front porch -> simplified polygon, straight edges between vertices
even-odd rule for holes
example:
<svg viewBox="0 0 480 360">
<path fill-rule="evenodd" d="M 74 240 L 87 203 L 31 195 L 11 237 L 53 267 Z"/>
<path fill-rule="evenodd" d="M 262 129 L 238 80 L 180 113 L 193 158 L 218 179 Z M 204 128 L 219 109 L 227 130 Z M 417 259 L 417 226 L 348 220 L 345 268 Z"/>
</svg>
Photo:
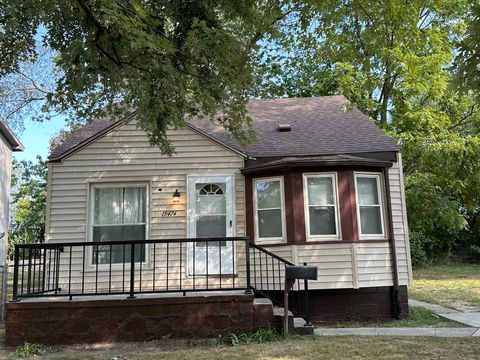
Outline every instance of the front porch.
<svg viewBox="0 0 480 360">
<path fill-rule="evenodd" d="M 60 297 L 29 298 L 20 302 L 12 302 L 7 305 L 6 337 L 5 341 L 8 346 L 18 346 L 25 342 L 47 344 L 107 343 L 120 342 L 140 342 L 148 340 L 167 338 L 209 338 L 230 333 L 238 334 L 252 332 L 273 324 L 274 320 L 272 303 L 263 299 L 254 299 L 253 294 L 247 294 L 243 291 L 189 293 L 186 297 L 180 294 L 141 294 L 131 300 L 119 295 L 86 296 L 70 300 Z"/>
<path fill-rule="evenodd" d="M 252 332 L 275 323 L 272 302 L 281 307 L 284 300 L 275 296 L 267 300 L 269 294 L 281 292 L 284 287 L 286 266 L 292 264 L 272 253 L 251 243 L 246 237 L 121 241 L 17 245 L 15 249 L 13 300 L 7 306 L 6 343 L 13 346 L 27 341 L 48 344 L 67 344 L 89 342 L 139 341 L 168 337 L 216 337 L 221 334 Z M 292 301 L 291 311 L 299 315 L 303 309 L 294 307 L 300 303 Z M 295 290 L 301 290 L 298 283 Z"/>
</svg>

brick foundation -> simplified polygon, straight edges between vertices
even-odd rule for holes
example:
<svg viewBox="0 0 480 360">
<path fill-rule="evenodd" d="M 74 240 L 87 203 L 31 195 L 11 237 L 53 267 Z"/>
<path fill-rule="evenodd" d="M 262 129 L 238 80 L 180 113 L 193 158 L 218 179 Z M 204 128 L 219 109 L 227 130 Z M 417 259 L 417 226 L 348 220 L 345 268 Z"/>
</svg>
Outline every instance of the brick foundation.
<svg viewBox="0 0 480 360">
<path fill-rule="evenodd" d="M 167 336 L 177 338 L 201 338 L 216 337 L 221 334 L 252 332 L 273 323 L 273 312 L 271 304 L 254 304 L 252 295 L 232 295 L 218 296 L 207 296 L 104 300 L 85 300 L 42 302 L 20 302 L 7 304 L 6 331 L 5 341 L 7 346 L 17 346 L 26 342 L 48 344 L 69 344 L 102 342 L 143 341 L 162 338 Z"/>
<path fill-rule="evenodd" d="M 358 321 L 368 321 L 389 320 L 394 317 L 392 298 L 392 287 L 370 287 L 372 288 L 348 289 L 316 290 L 309 290 L 310 312 L 310 320 L 314 322 Z M 304 294 L 301 290 L 300 292 L 291 293 L 290 304 L 295 308 L 303 309 L 304 299 Z M 399 286 L 402 314 L 408 316 L 408 299 L 406 286 Z M 282 292 L 276 292 L 275 296 L 283 296 Z"/>
</svg>

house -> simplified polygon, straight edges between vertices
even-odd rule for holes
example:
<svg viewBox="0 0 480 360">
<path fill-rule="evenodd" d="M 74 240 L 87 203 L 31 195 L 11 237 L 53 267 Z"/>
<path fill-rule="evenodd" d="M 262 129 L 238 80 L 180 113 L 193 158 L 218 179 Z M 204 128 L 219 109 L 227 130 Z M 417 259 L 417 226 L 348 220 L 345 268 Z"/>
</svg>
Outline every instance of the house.
<svg viewBox="0 0 480 360">
<path fill-rule="evenodd" d="M 12 151 L 23 151 L 23 146 L 5 122 L 0 118 L 0 270 L 1 278 L 0 285 L 1 319 L 4 320 L 4 305 L 6 301 L 7 295 L 6 289 L 7 285 L 5 280 L 7 271 L 6 271 L 8 247 L 8 232 L 9 216 L 10 194 L 12 163 Z"/>
<path fill-rule="evenodd" d="M 0 268 L 4 267 L 7 258 L 8 240 L 9 209 L 10 199 L 11 169 L 12 171 L 12 152 L 21 151 L 25 150 L 23 146 L 15 135 L 4 121 L 0 119 Z"/>
<path fill-rule="evenodd" d="M 259 141 L 243 147 L 225 133 L 222 127 L 200 118 L 188 121 L 185 128 L 167 131 L 176 151 L 173 157 L 165 156 L 149 144 L 146 134 L 136 126 L 134 117 L 115 121 L 108 119 L 97 120 L 74 133 L 69 140 L 52 152 L 49 163 L 46 243 L 16 247 L 16 260 L 27 259 L 31 267 L 15 266 L 14 299 L 22 301 L 9 304 L 6 339 L 9 344 L 21 343 L 26 339 L 36 342 L 65 342 L 105 340 L 135 340 L 169 334 L 176 336 L 209 336 L 221 331 L 247 331 L 272 321 L 272 309 L 252 297 L 267 297 L 275 304 L 281 304 L 285 267 L 293 264 L 318 266 L 318 279 L 309 283 L 297 282 L 291 294 L 292 311 L 303 315 L 306 310 L 313 321 L 377 319 L 400 317 L 408 313 L 407 287 L 412 281 L 401 157 L 399 146 L 342 96 L 253 100 L 247 106 Z M 41 308 L 44 314 L 60 314 L 65 326 L 51 321 L 45 326 L 48 317 L 38 320 L 41 331 L 33 331 L 32 312 Z M 101 318 L 110 330 L 98 330 L 98 324 L 79 324 L 79 319 Z M 134 324 L 119 330 L 117 324 Z M 90 330 L 71 335 L 80 328 Z M 219 316 L 220 308 L 229 310 Z"/>
</svg>

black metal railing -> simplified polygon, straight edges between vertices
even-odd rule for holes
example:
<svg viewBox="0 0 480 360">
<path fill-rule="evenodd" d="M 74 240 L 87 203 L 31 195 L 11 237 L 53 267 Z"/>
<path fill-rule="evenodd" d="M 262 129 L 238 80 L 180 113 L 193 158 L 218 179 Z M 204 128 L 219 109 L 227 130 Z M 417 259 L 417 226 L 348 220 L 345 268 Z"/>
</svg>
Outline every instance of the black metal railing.
<svg viewBox="0 0 480 360">
<path fill-rule="evenodd" d="M 294 264 L 260 246 L 253 244 L 249 244 L 250 263 L 249 270 L 250 268 L 251 287 L 255 294 L 268 298 L 277 306 L 284 307 L 284 302 L 283 293 L 285 286 L 285 269 L 287 265 L 294 265 Z M 290 292 L 289 297 L 289 309 L 294 315 L 305 316 L 305 311 L 300 292 L 301 290 L 300 283 L 296 282 L 294 286 L 294 291 Z"/>
<path fill-rule="evenodd" d="M 283 292 L 285 284 L 285 266 L 294 264 L 271 252 L 257 245 L 250 243 L 247 237 L 230 237 L 226 238 L 201 238 L 121 241 L 26 244 L 15 245 L 14 257 L 13 300 L 31 297 L 69 297 L 100 295 L 126 295 L 133 299 L 137 294 L 156 293 L 181 293 L 226 290 L 241 290 L 271 299 L 275 305 L 283 306 Z M 297 281 L 294 291 L 290 292 L 289 309 L 296 315 L 305 315 L 300 285 Z"/>
<path fill-rule="evenodd" d="M 228 238 L 210 238 L 151 240 L 65 243 L 25 244 L 15 245 L 14 260 L 13 300 L 29 297 L 64 296 L 71 298 L 75 296 L 127 294 L 132 299 L 136 294 L 153 293 L 169 293 L 178 292 L 183 293 L 197 291 L 232 290 L 251 290 L 248 262 L 249 241 L 244 237 L 230 237 Z"/>
</svg>

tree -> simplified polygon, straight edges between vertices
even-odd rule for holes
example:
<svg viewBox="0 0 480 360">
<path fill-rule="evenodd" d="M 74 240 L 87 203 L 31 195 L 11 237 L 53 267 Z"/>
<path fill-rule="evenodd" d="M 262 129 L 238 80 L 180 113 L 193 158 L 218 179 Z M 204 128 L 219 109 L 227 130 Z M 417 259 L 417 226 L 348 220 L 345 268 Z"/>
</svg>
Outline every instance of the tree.
<svg viewBox="0 0 480 360">
<path fill-rule="evenodd" d="M 463 20 L 467 7 L 467 0 L 405 1 L 391 0 L 382 2 L 371 0 L 346 0 L 329 2 L 312 0 L 308 1 L 300 13 L 294 12 L 283 24 L 283 37 L 278 41 L 273 40 L 272 44 L 263 54 L 264 65 L 261 69 L 263 86 L 260 96 L 323 95 L 333 93 L 342 93 L 383 126 L 395 122 L 401 112 L 413 99 L 421 97 L 422 102 L 441 97 L 449 83 L 450 75 L 446 68 L 453 58 L 455 40 L 463 33 L 464 25 Z"/>
<path fill-rule="evenodd" d="M 6 76 L 0 77 L 0 117 L 9 124 L 11 128 L 19 132 L 24 131 L 24 119 L 29 118 L 39 121 L 48 120 L 56 114 L 47 111 L 46 105 L 47 97 L 55 90 L 55 82 L 58 78 L 59 73 L 55 71 L 54 66 L 51 60 L 52 52 L 39 44 L 36 44 L 38 56 L 34 61 L 21 63 L 17 71 Z"/>
<path fill-rule="evenodd" d="M 23 160 L 19 162 L 14 159 L 12 181 L 12 202 L 11 207 L 12 211 L 10 225 L 10 250 L 12 250 L 12 245 L 18 243 L 36 243 L 44 241 L 47 188 L 46 189 L 47 173 L 47 162 L 38 156 L 36 162 Z"/>
<path fill-rule="evenodd" d="M 478 93 L 480 89 L 480 4 L 477 2 L 473 2 L 470 13 L 468 15 L 468 25 L 466 35 L 459 43 L 459 50 L 455 64 L 456 66 L 456 81 L 458 89 L 465 91 L 471 90 Z"/>
<path fill-rule="evenodd" d="M 402 144 L 409 224 L 415 248 L 424 254 L 423 258 L 451 252 L 465 233 L 470 231 L 480 212 L 480 159 L 480 115 L 478 98 L 469 93 L 459 93 L 452 86 L 452 63 L 464 36 L 469 4 L 463 0 L 445 1 L 400 1 L 346 0 L 329 2 L 312 0 L 307 2 L 301 13 L 293 13 L 283 23 L 281 36 L 271 40 L 261 56 L 262 64 L 257 67 L 258 84 L 257 93 L 261 97 L 282 96 L 306 96 L 342 93 Z"/>
<path fill-rule="evenodd" d="M 79 119 L 88 119 L 108 113 L 121 118 L 135 112 L 138 125 L 148 132 L 152 144 L 158 144 L 163 152 L 170 154 L 174 151 L 166 135 L 167 127 L 183 127 L 185 115 L 200 115 L 220 121 L 232 135 L 242 141 L 252 138 L 253 134 L 245 108 L 252 82 L 253 53 L 257 43 L 283 16 L 281 2 L 272 0 L 257 1 L 179 0 L 148 1 L 144 0 L 95 1 L 91 0 L 0 0 L 0 76 L 17 73 L 22 62 L 33 62 L 39 55 L 34 43 L 40 29 L 44 29 L 42 40 L 45 46 L 54 52 L 53 61 L 60 74 L 54 90 L 45 95 L 49 110 L 73 114 Z"/>
</svg>

